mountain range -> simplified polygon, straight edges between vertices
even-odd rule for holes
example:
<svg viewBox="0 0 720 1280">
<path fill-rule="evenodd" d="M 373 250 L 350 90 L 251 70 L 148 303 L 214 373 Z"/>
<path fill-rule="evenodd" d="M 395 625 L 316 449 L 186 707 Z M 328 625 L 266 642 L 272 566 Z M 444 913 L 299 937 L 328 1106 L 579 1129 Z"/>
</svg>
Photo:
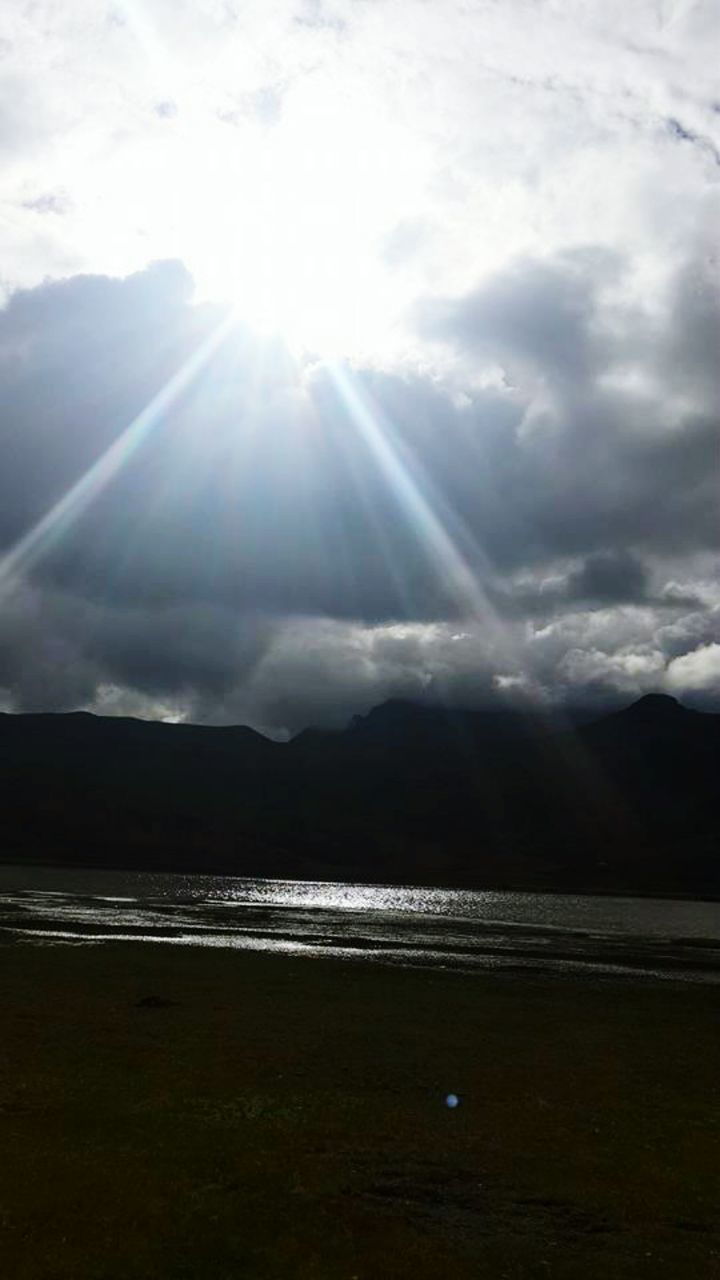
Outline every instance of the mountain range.
<svg viewBox="0 0 720 1280">
<path fill-rule="evenodd" d="M 287 743 L 277 743 L 244 726 L 215 727 L 98 717 L 85 713 L 0 716 L 0 792 L 3 820 L 2 861 L 11 862 L 482 887 L 713 894 L 720 892 L 717 801 L 720 715 L 690 710 L 665 695 L 649 695 L 621 710 L 597 719 L 547 717 L 508 711 L 461 711 L 392 700 L 357 718 L 343 731 L 306 730 Z"/>
</svg>

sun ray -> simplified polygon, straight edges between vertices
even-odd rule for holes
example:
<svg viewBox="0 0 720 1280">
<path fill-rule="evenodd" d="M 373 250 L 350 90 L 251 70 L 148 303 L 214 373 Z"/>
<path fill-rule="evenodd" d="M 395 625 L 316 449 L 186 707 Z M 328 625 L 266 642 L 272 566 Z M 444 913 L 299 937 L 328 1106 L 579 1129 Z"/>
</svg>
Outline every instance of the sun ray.
<svg viewBox="0 0 720 1280">
<path fill-rule="evenodd" d="M 463 617 L 480 620 L 491 631 L 495 640 L 501 641 L 507 658 L 511 658 L 516 645 L 509 631 L 502 622 L 479 576 L 479 567 L 487 580 L 492 574 L 482 549 L 472 542 L 467 529 L 453 529 L 445 507 L 440 498 L 432 494 L 429 482 L 416 476 L 410 459 L 405 459 L 391 423 L 346 366 L 331 362 L 326 367 L 352 422 L 367 445 L 411 526 L 422 543 L 443 584 L 448 585 Z M 460 541 L 470 546 L 473 565 L 459 546 Z"/>
<path fill-rule="evenodd" d="M 235 321 L 235 313 L 229 312 L 107 449 L 32 528 L 26 532 L 0 560 L 0 595 L 5 594 L 55 545 L 119 473 L 168 411 L 192 384 L 233 328 Z"/>
</svg>

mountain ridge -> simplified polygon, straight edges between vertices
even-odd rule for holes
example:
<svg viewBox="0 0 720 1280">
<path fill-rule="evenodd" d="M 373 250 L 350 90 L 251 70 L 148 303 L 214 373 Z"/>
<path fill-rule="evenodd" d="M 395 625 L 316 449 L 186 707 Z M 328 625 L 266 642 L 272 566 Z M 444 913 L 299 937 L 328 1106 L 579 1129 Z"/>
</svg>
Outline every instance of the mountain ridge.
<svg viewBox="0 0 720 1280">
<path fill-rule="evenodd" d="M 285 744 L 276 742 L 248 727 L 176 724 L 73 713 L 0 714 L 0 801 L 3 818 L 2 860 L 313 878 L 486 886 L 716 893 L 720 888 L 720 865 L 715 778 L 720 747 L 720 714 L 695 711 L 664 695 L 651 695 L 593 720 L 498 710 L 473 711 L 391 700 L 335 731 L 307 729 Z"/>
<path fill-rule="evenodd" d="M 600 712 L 574 707 L 564 710 L 489 706 L 481 708 L 448 705 L 397 697 L 390 698 L 373 706 L 365 714 L 354 714 L 345 726 L 338 728 L 327 728 L 311 723 L 279 744 L 284 745 L 295 742 L 305 734 L 312 733 L 335 736 L 345 733 L 362 724 L 405 712 L 413 716 L 442 716 L 448 718 L 484 717 L 489 721 L 522 720 L 538 723 L 555 723 L 559 732 L 564 722 L 594 723 L 598 721 L 654 708 L 674 709 L 695 716 L 720 717 L 718 713 L 689 708 L 673 695 L 661 693 L 648 693 L 622 707 Z M 221 732 L 242 730 L 271 742 L 279 741 L 252 726 L 239 722 L 215 725 L 204 722 L 177 720 L 160 720 L 128 715 L 105 715 L 84 709 L 70 711 L 0 712 L 0 724 L 12 721 L 29 723 L 94 722 L 156 726 L 169 730 L 197 730 Z"/>
</svg>

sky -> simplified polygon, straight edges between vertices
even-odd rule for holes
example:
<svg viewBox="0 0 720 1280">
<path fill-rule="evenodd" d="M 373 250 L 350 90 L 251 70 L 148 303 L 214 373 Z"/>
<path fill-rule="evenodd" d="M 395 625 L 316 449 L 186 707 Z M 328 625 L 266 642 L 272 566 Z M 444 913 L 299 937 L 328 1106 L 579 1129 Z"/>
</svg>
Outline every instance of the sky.
<svg viewBox="0 0 720 1280">
<path fill-rule="evenodd" d="M 309 724 L 338 726 L 391 696 L 461 705 L 607 708 L 656 690 L 720 712 L 720 293 L 720 101 L 716 71 L 720 22 L 714 0 L 309 0 L 7 0 L 0 24 L 0 710 L 73 711 L 223 724 L 241 722 L 283 739 Z"/>
</svg>

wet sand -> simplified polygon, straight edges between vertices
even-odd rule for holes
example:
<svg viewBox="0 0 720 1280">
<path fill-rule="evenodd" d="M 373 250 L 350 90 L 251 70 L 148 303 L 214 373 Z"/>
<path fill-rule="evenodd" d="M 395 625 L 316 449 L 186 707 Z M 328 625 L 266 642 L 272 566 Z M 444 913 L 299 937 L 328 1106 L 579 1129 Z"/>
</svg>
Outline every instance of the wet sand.
<svg viewBox="0 0 720 1280">
<path fill-rule="evenodd" d="M 0 1255 L 3 1275 L 19 1280 L 301 1279 L 487 1278 L 713 1277 L 720 1269 L 720 992 L 713 986 L 500 974 L 467 974 L 388 969 L 362 963 L 115 942 L 104 947 L 17 944 L 0 947 Z M 455 1110 L 443 1104 L 451 1091 L 461 1099 Z"/>
</svg>

